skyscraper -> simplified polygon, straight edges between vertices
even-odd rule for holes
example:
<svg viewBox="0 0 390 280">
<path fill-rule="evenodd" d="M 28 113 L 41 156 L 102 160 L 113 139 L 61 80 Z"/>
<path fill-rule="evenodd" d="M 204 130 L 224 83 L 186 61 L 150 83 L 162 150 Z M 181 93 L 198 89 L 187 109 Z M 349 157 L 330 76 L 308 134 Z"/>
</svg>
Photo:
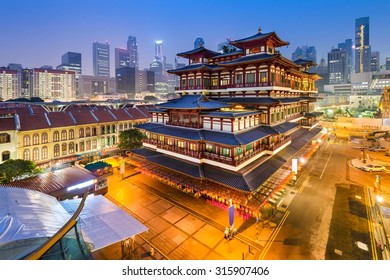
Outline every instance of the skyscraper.
<svg viewBox="0 0 390 280">
<path fill-rule="evenodd" d="M 75 71 L 78 75 L 82 74 L 82 68 L 81 53 L 69 52 L 68 52 L 61 56 L 61 64 L 55 69 L 62 70 L 71 70 Z"/>
<path fill-rule="evenodd" d="M 371 72 L 375 72 L 380 70 L 380 53 L 377 51 L 373 52 L 371 52 L 370 66 L 370 70 Z"/>
<path fill-rule="evenodd" d="M 368 72 L 371 70 L 370 64 L 371 56 L 371 48 L 369 42 L 369 17 L 364 17 L 356 19 L 355 24 L 355 73 Z"/>
<path fill-rule="evenodd" d="M 348 82 L 347 61 L 347 55 L 345 49 L 339 48 L 337 49 L 332 49 L 328 54 L 328 66 L 329 80 L 329 84 L 339 84 Z"/>
<path fill-rule="evenodd" d="M 117 69 L 123 67 L 130 67 L 130 54 L 128 50 L 127 49 L 115 48 L 115 69 Z"/>
<path fill-rule="evenodd" d="M 104 43 L 94 42 L 93 45 L 93 70 L 94 76 L 97 76 L 110 77 L 110 48 L 108 42 Z"/>
<path fill-rule="evenodd" d="M 306 46 L 298 47 L 292 54 L 292 60 L 295 61 L 299 59 L 307 60 L 312 61 L 315 63 L 317 63 L 316 58 L 316 50 L 314 46 L 310 46 L 304 45 Z"/>
<path fill-rule="evenodd" d="M 205 43 L 203 39 L 204 38 L 198 37 L 194 42 L 194 49 L 200 48 L 201 46 L 205 47 Z"/>
<path fill-rule="evenodd" d="M 139 63 L 138 50 L 136 38 L 135 36 L 130 36 L 128 37 L 127 46 L 127 51 L 129 52 L 130 62 L 130 67 L 138 68 L 139 67 Z"/>
<path fill-rule="evenodd" d="M 163 41 L 161 40 L 157 41 L 155 41 L 155 58 L 159 61 L 163 63 L 164 62 L 163 47 Z"/>
</svg>

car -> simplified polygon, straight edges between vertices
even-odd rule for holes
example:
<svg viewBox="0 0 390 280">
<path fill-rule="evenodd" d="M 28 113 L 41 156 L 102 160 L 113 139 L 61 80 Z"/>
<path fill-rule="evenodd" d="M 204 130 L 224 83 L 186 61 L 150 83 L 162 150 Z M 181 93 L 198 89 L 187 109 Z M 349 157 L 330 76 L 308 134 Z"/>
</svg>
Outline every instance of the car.
<svg viewBox="0 0 390 280">
<path fill-rule="evenodd" d="M 387 150 L 387 148 L 383 147 L 373 147 L 368 149 L 370 150 L 368 151 L 379 152 L 386 152 Z"/>
<path fill-rule="evenodd" d="M 364 171 L 371 172 L 381 172 L 385 171 L 386 168 L 383 166 L 379 165 L 367 164 L 368 165 L 364 165 L 360 168 Z"/>
</svg>

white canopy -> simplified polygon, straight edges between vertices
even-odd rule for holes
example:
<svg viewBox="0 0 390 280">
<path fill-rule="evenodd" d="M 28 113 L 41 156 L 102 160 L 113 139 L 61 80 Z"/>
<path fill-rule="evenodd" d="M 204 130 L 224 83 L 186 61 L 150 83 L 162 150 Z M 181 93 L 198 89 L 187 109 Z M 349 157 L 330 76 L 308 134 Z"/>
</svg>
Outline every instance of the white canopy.
<svg viewBox="0 0 390 280">
<path fill-rule="evenodd" d="M 24 188 L 6 187 L 0 187 L 0 259 L 18 259 L 33 251 L 56 233 L 70 218 L 81 202 L 81 199 L 68 200 L 59 202 L 56 198 L 40 192 Z M 92 250 L 96 250 L 125 239 L 148 230 L 144 225 L 100 194 L 99 196 L 92 196 L 87 198 L 83 209 L 79 217 L 78 222 L 81 227 L 82 233 L 84 240 L 92 246 Z M 18 245 L 12 246 L 12 242 L 18 242 Z"/>
<path fill-rule="evenodd" d="M 92 251 L 100 249 L 146 231 L 148 230 L 148 228 L 116 205 L 101 195 L 96 196 L 91 196 L 86 199 L 85 205 L 79 217 L 79 221 L 78 222 L 81 226 L 84 241 L 93 246 Z M 74 213 L 80 203 L 81 199 L 73 199 L 69 200 L 61 201 L 61 203 L 70 214 Z"/>
</svg>

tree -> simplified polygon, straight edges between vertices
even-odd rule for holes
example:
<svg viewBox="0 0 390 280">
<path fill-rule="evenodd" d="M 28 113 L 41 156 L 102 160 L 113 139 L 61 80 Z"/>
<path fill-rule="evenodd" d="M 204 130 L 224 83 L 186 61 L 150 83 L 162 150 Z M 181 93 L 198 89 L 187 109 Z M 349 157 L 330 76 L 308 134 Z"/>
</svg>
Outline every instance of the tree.
<svg viewBox="0 0 390 280">
<path fill-rule="evenodd" d="M 150 95 L 146 96 L 144 98 L 145 103 L 146 102 L 154 102 L 158 100 L 157 97 Z"/>
<path fill-rule="evenodd" d="M 223 54 L 236 52 L 237 50 L 237 48 L 233 46 L 224 45 L 223 44 L 222 49 Z"/>
<path fill-rule="evenodd" d="M 129 129 L 121 132 L 120 131 L 118 148 L 122 150 L 123 151 L 130 151 L 136 148 L 138 148 L 142 146 L 142 141 L 145 137 L 143 133 L 136 129 Z"/>
<path fill-rule="evenodd" d="M 25 176 L 27 177 L 41 173 L 43 171 L 39 168 L 38 168 L 34 162 L 27 160 L 15 159 L 17 160 L 11 159 L 9 159 L 0 165 L 0 183 L 7 183 L 20 179 Z"/>
</svg>

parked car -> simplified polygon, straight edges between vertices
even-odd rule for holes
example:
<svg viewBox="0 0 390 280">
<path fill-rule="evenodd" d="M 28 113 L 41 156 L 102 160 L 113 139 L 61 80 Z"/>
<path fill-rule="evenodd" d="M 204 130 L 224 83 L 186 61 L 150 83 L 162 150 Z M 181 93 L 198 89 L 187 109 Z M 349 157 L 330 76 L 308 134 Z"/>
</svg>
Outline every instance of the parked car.
<svg viewBox="0 0 390 280">
<path fill-rule="evenodd" d="M 364 165 L 360 168 L 363 170 L 369 172 L 381 172 L 385 171 L 386 168 L 383 166 L 379 165 L 367 164 L 368 165 Z"/>
<path fill-rule="evenodd" d="M 387 148 L 383 147 L 373 147 L 369 148 L 369 151 L 378 152 L 386 152 L 387 150 Z"/>
</svg>

